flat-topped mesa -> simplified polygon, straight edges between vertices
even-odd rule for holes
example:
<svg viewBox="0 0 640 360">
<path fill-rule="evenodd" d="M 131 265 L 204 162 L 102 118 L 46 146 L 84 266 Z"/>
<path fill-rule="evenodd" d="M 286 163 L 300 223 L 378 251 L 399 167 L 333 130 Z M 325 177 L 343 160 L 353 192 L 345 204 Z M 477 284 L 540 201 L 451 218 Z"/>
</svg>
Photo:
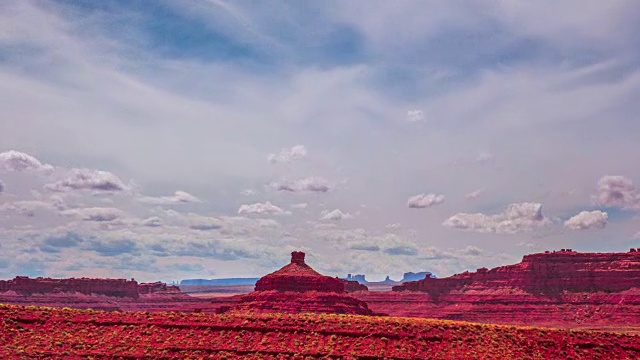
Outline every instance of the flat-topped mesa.
<svg viewBox="0 0 640 360">
<path fill-rule="evenodd" d="M 11 280 L 0 281 L 0 292 L 13 291 L 21 295 L 44 294 L 69 293 L 79 293 L 89 295 L 93 294 L 120 297 L 138 298 L 138 283 L 134 280 L 116 279 L 76 278 L 57 279 L 40 277 L 36 278 L 31 278 L 24 276 L 18 276 Z"/>
<path fill-rule="evenodd" d="M 305 252 L 292 252 L 291 257 L 291 263 L 285 266 L 279 270 L 265 276 L 258 280 L 255 287 L 255 291 L 288 291 L 303 292 L 307 291 L 330 292 L 342 293 L 345 292 L 343 283 L 338 279 L 323 275 L 317 272 L 305 263 Z"/>
<path fill-rule="evenodd" d="M 409 282 L 393 287 L 393 291 L 418 291 L 427 292 L 435 296 L 447 294 L 453 291 L 488 291 L 502 289 L 519 289 L 534 294 L 559 294 L 563 292 L 618 292 L 640 287 L 640 252 L 634 250 L 624 253 L 580 253 L 567 248 L 559 251 L 549 251 L 524 256 L 521 263 L 494 268 L 490 270 L 482 267 L 475 272 L 466 272 L 446 278 L 437 279 L 428 277 L 419 281 Z"/>
</svg>

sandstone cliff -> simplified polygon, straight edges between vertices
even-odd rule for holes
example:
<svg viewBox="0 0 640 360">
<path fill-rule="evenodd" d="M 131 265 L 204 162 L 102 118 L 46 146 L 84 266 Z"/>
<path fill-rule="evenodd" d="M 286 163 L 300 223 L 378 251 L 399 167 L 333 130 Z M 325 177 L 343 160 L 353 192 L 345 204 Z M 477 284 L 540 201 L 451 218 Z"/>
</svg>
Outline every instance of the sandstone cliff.
<svg viewBox="0 0 640 360">
<path fill-rule="evenodd" d="M 31 278 L 23 276 L 18 276 L 11 280 L 0 281 L 0 292 L 12 291 L 24 295 L 41 294 L 73 293 L 105 295 L 109 296 L 138 298 L 138 284 L 135 280 L 117 279 L 70 278 L 66 279 L 56 279 L 39 277 L 37 278 Z"/>
<path fill-rule="evenodd" d="M 164 295 L 176 295 L 181 294 L 180 289 L 176 286 L 169 286 L 162 282 L 148 283 L 139 283 L 133 279 L 129 280 L 123 279 L 77 278 L 56 279 L 40 277 L 36 278 L 31 278 L 23 276 L 18 276 L 11 280 L 0 280 L 0 293 L 11 291 L 19 295 L 48 294 L 62 294 L 66 293 L 71 294 L 76 293 L 88 295 L 103 295 L 115 297 L 124 297 L 137 299 L 141 295 L 149 295 L 153 294 Z"/>
<path fill-rule="evenodd" d="M 521 263 L 499 267 L 489 270 L 483 267 L 474 272 L 466 272 L 446 278 L 434 278 L 428 277 L 419 281 L 409 282 L 393 287 L 393 291 L 422 291 L 436 297 L 454 292 L 482 291 L 511 289 L 532 294 L 551 295 L 558 295 L 564 292 L 604 292 L 608 293 L 624 291 L 636 287 L 640 288 L 640 253 L 633 249 L 626 253 L 580 253 L 567 249 L 557 251 L 534 254 L 524 256 Z"/>
</svg>

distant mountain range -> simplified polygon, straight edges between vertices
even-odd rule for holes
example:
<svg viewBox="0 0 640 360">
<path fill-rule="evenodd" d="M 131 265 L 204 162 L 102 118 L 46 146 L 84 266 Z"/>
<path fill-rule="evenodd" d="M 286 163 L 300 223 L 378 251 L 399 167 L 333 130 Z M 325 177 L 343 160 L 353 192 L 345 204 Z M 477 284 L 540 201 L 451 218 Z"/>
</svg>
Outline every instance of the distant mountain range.
<svg viewBox="0 0 640 360">
<path fill-rule="evenodd" d="M 435 278 L 435 276 L 430 272 L 420 272 L 416 273 L 410 272 L 406 272 L 408 273 L 404 273 L 402 280 L 398 281 L 392 280 L 388 275 L 383 281 L 379 282 L 373 282 L 376 283 L 392 283 L 401 282 L 418 281 L 424 279 L 428 276 L 428 277 Z M 362 284 L 372 283 L 365 279 L 365 275 L 361 274 L 354 275 L 348 274 L 345 280 L 356 281 Z"/>
<path fill-rule="evenodd" d="M 223 286 L 246 285 L 254 285 L 260 278 L 221 278 L 217 279 L 185 279 L 180 281 L 179 286 L 200 286 L 204 285 L 213 286 Z M 417 281 L 423 279 L 428 276 L 435 277 L 431 272 L 421 272 L 415 273 L 411 272 L 407 272 L 399 282 Z M 344 279 L 349 280 L 356 281 L 363 284 L 371 283 L 365 279 L 365 275 L 355 275 L 350 274 Z M 383 282 L 389 283 L 392 282 L 397 282 L 387 277 Z"/>
</svg>

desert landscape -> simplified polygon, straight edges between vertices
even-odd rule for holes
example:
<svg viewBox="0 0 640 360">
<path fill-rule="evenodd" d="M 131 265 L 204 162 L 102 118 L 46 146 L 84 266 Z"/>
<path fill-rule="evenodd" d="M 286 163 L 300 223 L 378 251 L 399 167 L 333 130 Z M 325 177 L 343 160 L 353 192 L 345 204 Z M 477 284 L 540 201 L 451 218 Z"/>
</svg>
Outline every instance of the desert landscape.
<svg viewBox="0 0 640 360">
<path fill-rule="evenodd" d="M 524 256 L 522 263 L 490 269 L 483 268 L 441 279 L 428 277 L 393 287 L 392 291 L 371 291 L 364 285 L 322 275 L 306 264 L 304 252 L 293 252 L 290 263 L 279 270 L 260 278 L 251 292 L 224 296 L 224 289 L 199 289 L 196 297 L 181 292 L 179 288 L 159 283 L 139 284 L 133 280 L 89 279 L 30 279 L 22 277 L 1 283 L 0 306 L 2 355 L 9 357 L 19 356 L 34 357 L 45 356 L 106 357 L 116 354 L 125 358 L 180 358 L 184 356 L 207 358 L 325 358 L 353 359 L 370 358 L 408 359 L 485 359 L 500 358 L 545 359 L 552 358 L 585 359 L 602 358 L 635 359 L 640 356 L 638 337 L 640 330 L 640 253 L 633 249 L 626 253 L 582 253 L 563 249 Z"/>
<path fill-rule="evenodd" d="M 27 359 L 290 359 L 599 360 L 640 359 L 640 9 L 640 0 L 461 0 L 324 0 L 320 1 L 190 0 L 0 0 L 0 360 Z"/>
</svg>

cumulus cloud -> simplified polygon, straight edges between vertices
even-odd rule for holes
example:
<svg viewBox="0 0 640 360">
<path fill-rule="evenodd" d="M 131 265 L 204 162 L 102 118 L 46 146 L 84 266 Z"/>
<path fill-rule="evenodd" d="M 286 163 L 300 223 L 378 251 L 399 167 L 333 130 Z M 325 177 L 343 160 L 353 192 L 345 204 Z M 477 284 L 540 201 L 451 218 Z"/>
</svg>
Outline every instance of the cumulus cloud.
<svg viewBox="0 0 640 360">
<path fill-rule="evenodd" d="M 16 201 L 3 204 L 0 205 L 0 212 L 7 212 L 30 217 L 34 217 L 36 213 L 36 210 L 41 210 L 60 211 L 66 209 L 66 204 L 64 204 L 64 200 L 58 197 L 52 196 L 52 197 L 39 200 L 32 200 Z"/>
<path fill-rule="evenodd" d="M 565 227 L 573 230 L 596 229 L 600 229 L 605 228 L 608 222 L 608 214 L 605 212 L 596 210 L 594 211 L 583 211 L 572 217 L 563 223 Z"/>
<path fill-rule="evenodd" d="M 189 226 L 189 228 L 196 230 L 207 231 L 221 229 L 223 226 L 221 221 L 215 218 L 202 216 L 197 216 L 199 217 L 194 218 Z"/>
<path fill-rule="evenodd" d="M 470 200 L 477 199 L 484 191 L 484 189 L 479 189 L 468 193 L 465 195 L 466 199 Z"/>
<path fill-rule="evenodd" d="M 424 115 L 423 111 L 419 110 L 415 109 L 417 110 L 411 110 L 407 111 L 407 121 L 412 122 L 418 122 L 424 120 Z"/>
<path fill-rule="evenodd" d="M 542 215 L 542 205 L 538 203 L 516 203 L 508 205 L 504 212 L 498 214 L 488 215 L 481 213 L 459 213 L 452 216 L 444 221 L 443 225 L 448 227 L 465 230 L 486 233 L 513 234 L 531 230 L 538 227 L 550 225 L 551 221 Z"/>
<path fill-rule="evenodd" d="M 353 216 L 348 213 L 344 213 L 340 210 L 339 209 L 335 209 L 335 210 L 328 212 L 330 211 L 325 211 L 324 210 L 323 215 L 320 219 L 320 220 L 327 221 L 338 221 L 347 219 L 351 219 Z"/>
<path fill-rule="evenodd" d="M 266 159 L 271 163 L 286 163 L 303 159 L 307 156 L 307 150 L 305 146 L 301 145 L 296 145 L 290 148 L 284 148 L 277 154 L 269 154 Z"/>
<path fill-rule="evenodd" d="M 127 186 L 115 175 L 109 172 L 96 170 L 84 169 L 71 169 L 63 179 L 56 182 L 45 185 L 45 188 L 49 190 L 61 192 L 76 190 L 87 190 L 107 192 L 117 192 L 127 190 Z"/>
<path fill-rule="evenodd" d="M 139 249 L 135 242 L 127 239 L 123 239 L 119 240 L 92 240 L 86 243 L 84 249 L 91 251 L 103 256 L 116 256 L 124 254 L 139 253 Z"/>
<path fill-rule="evenodd" d="M 69 210 L 62 212 L 63 215 L 69 215 L 78 217 L 84 221 L 105 222 L 113 221 L 122 217 L 124 213 L 120 210 L 115 208 L 108 208 L 94 207 L 92 208 L 85 208 Z"/>
<path fill-rule="evenodd" d="M 381 252 L 388 255 L 404 255 L 413 256 L 418 254 L 418 249 L 414 243 L 395 234 L 391 233 L 385 233 L 387 234 L 373 235 L 371 236 L 365 235 L 358 239 L 348 242 L 347 247 L 352 250 L 356 250 L 374 252 Z"/>
<path fill-rule="evenodd" d="M 318 177 L 309 177 L 301 179 L 295 181 L 282 183 L 277 183 L 273 186 L 279 191 L 302 192 L 308 192 L 325 193 L 331 190 L 331 187 L 326 179 Z"/>
<path fill-rule="evenodd" d="M 142 226 L 153 227 L 159 227 L 163 226 L 163 221 L 159 217 L 153 216 L 155 217 L 150 217 L 146 219 L 144 219 L 141 223 Z"/>
<path fill-rule="evenodd" d="M 420 194 L 410 197 L 407 201 L 407 206 L 410 208 L 424 208 L 429 207 L 440 204 L 444 201 L 444 195 L 440 194 L 433 194 L 431 193 L 427 194 Z"/>
<path fill-rule="evenodd" d="M 2 167 L 8 171 L 38 171 L 49 172 L 53 171 L 53 166 L 46 164 L 42 164 L 39 160 L 32 156 L 24 153 L 13 150 L 0 153 L 0 167 Z"/>
<path fill-rule="evenodd" d="M 634 185 L 632 180 L 626 177 L 618 175 L 605 175 L 598 181 L 597 188 L 598 194 L 594 197 L 594 201 L 597 205 L 611 207 L 617 207 L 634 210 L 640 210 L 640 195 Z"/>
<path fill-rule="evenodd" d="M 246 214 L 269 215 L 289 215 L 292 213 L 284 210 L 277 206 L 272 204 L 268 201 L 267 201 L 263 203 L 245 204 L 241 205 L 238 211 L 238 214 Z"/>
<path fill-rule="evenodd" d="M 176 191 L 173 196 L 153 197 L 141 197 L 139 200 L 140 202 L 153 205 L 168 205 L 177 204 L 194 203 L 198 203 L 202 202 L 200 199 L 186 192 L 182 191 Z"/>
</svg>

